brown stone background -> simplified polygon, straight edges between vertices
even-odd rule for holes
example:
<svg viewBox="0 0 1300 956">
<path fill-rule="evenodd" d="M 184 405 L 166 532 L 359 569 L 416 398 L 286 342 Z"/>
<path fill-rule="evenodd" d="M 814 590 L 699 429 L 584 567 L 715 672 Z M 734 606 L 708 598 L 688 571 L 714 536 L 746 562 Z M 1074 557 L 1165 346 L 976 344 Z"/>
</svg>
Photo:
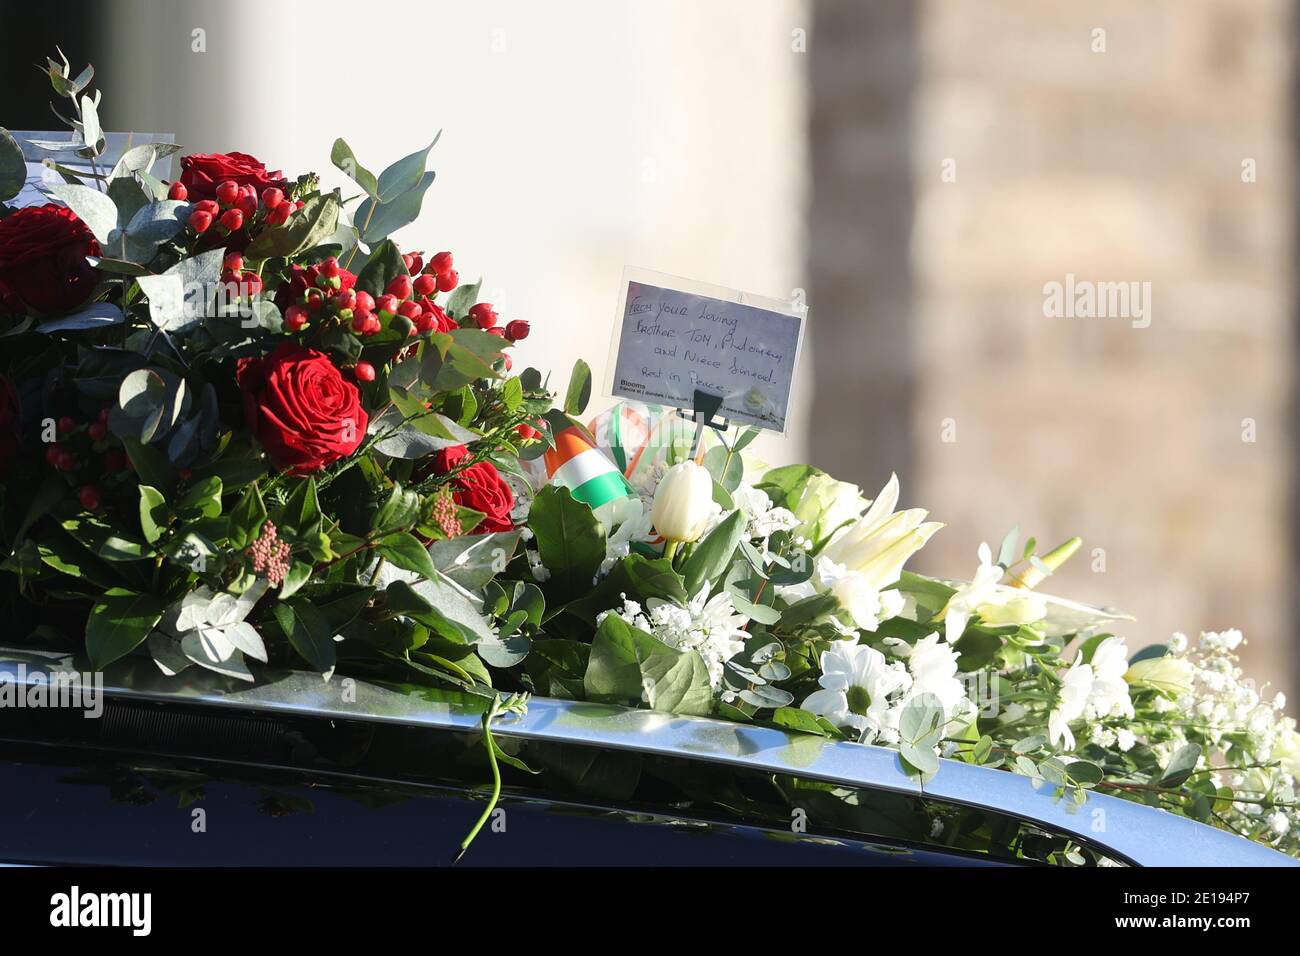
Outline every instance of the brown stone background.
<svg viewBox="0 0 1300 956">
<path fill-rule="evenodd" d="M 995 543 L 1014 523 L 1047 543 L 1082 534 L 1085 551 L 1044 589 L 1126 609 L 1139 618 L 1126 632 L 1135 648 L 1179 630 L 1242 628 L 1252 675 L 1295 690 L 1293 458 L 1294 279 L 1293 5 L 1275 0 L 1054 3 L 1014 0 L 847 3 L 818 0 L 808 62 L 811 87 L 810 305 L 817 320 L 812 460 L 872 488 L 897 467 L 908 504 L 923 505 L 949 524 L 920 555 L 920 569 L 971 572 L 979 540 Z M 1069 273 L 1092 281 L 1151 281 L 1151 325 L 1142 330 L 1119 318 L 1044 318 L 1043 285 Z M 943 181 L 944 161 L 955 160 L 956 182 Z M 1096 28 L 1105 30 L 1105 52 L 1092 51 Z M 1256 181 L 1242 182 L 1245 160 L 1254 160 Z M 948 418 L 957 440 L 942 440 Z"/>
</svg>

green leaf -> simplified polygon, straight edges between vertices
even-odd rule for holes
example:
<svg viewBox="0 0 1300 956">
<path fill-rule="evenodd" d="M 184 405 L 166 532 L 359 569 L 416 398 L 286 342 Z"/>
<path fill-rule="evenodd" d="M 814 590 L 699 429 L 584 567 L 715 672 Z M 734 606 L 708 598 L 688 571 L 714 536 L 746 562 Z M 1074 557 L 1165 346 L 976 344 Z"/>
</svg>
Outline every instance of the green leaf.
<svg viewBox="0 0 1300 956">
<path fill-rule="evenodd" d="M 398 247 L 390 240 L 386 239 L 373 249 L 370 257 L 358 275 L 356 288 L 367 292 L 377 299 L 381 296 L 392 279 L 399 275 L 410 275 Z"/>
<path fill-rule="evenodd" d="M 253 483 L 247 488 L 230 516 L 229 542 L 237 549 L 243 549 L 254 541 L 267 517 L 267 511 L 257 484 Z"/>
<path fill-rule="evenodd" d="M 577 416 L 584 411 L 590 399 L 592 388 L 592 378 L 590 366 L 583 359 L 578 359 L 573 366 L 564 402 L 563 409 L 566 414 Z"/>
<path fill-rule="evenodd" d="M 451 292 L 444 305 L 445 311 L 454 319 L 458 321 L 462 319 L 467 315 L 469 308 L 476 304 L 481 284 L 481 279 L 479 282 L 459 284 L 456 289 Z"/>
<path fill-rule="evenodd" d="M 711 532 L 703 539 L 697 543 L 682 568 L 687 594 L 694 596 L 707 583 L 711 584 L 721 578 L 731 564 L 745 526 L 745 515 L 739 509 L 729 515 Z"/>
<path fill-rule="evenodd" d="M 387 203 L 391 202 L 400 196 L 417 187 L 424 177 L 428 154 L 440 136 L 440 131 L 428 146 L 404 157 L 385 169 L 378 178 L 378 198 L 380 202 Z"/>
<path fill-rule="evenodd" d="M 588 504 L 576 500 L 568 489 L 555 485 L 548 485 L 537 494 L 530 510 L 529 525 L 536 537 L 539 554 L 543 564 L 551 574 L 551 585 L 564 595 L 575 595 L 589 590 L 605 556 L 607 532 Z"/>
<path fill-rule="evenodd" d="M 26 165 L 20 145 L 6 129 L 0 126 L 0 202 L 5 202 L 19 194 L 26 180 Z"/>
<path fill-rule="evenodd" d="M 211 518 L 221 515 L 223 489 L 221 479 L 215 476 L 191 481 L 188 488 L 177 504 L 177 511 L 188 517 L 200 516 Z"/>
<path fill-rule="evenodd" d="M 127 436 L 122 439 L 126 454 L 141 482 L 168 493 L 174 486 L 176 477 L 164 454 L 157 449 L 143 444 L 136 438 Z"/>
<path fill-rule="evenodd" d="M 280 517 L 280 526 L 288 533 L 295 536 L 306 534 L 321 519 L 316 482 L 312 476 L 298 479 Z"/>
<path fill-rule="evenodd" d="M 341 137 L 335 140 L 331 152 L 331 161 L 335 167 L 342 171 L 363 189 L 368 196 L 377 198 L 379 194 L 378 182 L 374 174 L 359 164 L 350 146 Z"/>
<path fill-rule="evenodd" d="M 508 411 L 513 412 L 521 408 L 523 401 L 523 390 L 522 385 L 517 377 L 512 377 L 503 382 L 500 390 L 501 400 Z"/>
<path fill-rule="evenodd" d="M 318 194 L 307 199 L 302 208 L 293 213 L 283 225 L 265 227 L 244 251 L 247 259 L 260 260 L 275 257 L 289 257 L 313 248 L 329 239 L 337 230 L 341 203 L 340 194 L 336 191 L 328 194 Z"/>
<path fill-rule="evenodd" d="M 366 199 L 357 209 L 354 220 L 360 230 L 360 238 L 368 245 L 373 245 L 413 222 L 419 217 L 424 196 L 434 180 L 435 174 L 431 171 L 423 174 L 422 178 L 409 190 L 380 204 L 373 199 Z"/>
<path fill-rule="evenodd" d="M 54 183 L 46 187 L 50 193 L 63 202 L 87 225 L 101 245 L 107 248 L 118 225 L 118 211 L 113 201 L 107 194 L 88 186 L 63 183 Z"/>
<path fill-rule="evenodd" d="M 779 726 L 798 731 L 826 737 L 832 736 L 822 724 L 817 716 L 800 708 L 788 707 L 781 707 L 774 712 L 771 718 L 772 722 Z"/>
<path fill-rule="evenodd" d="M 98 671 L 130 652 L 146 639 L 161 618 L 168 604 L 163 598 L 114 587 L 105 593 L 93 607 L 87 623 L 86 646 L 92 668 Z"/>
<path fill-rule="evenodd" d="M 648 633 L 632 627 L 616 615 L 610 614 L 604 618 L 594 637 L 587 669 L 584 675 L 584 687 L 589 699 L 610 702 L 640 702 L 644 698 L 652 709 L 682 714 L 705 715 L 712 710 L 712 695 L 707 668 L 696 651 L 681 652 L 671 648 Z"/>
<path fill-rule="evenodd" d="M 140 495 L 139 510 L 142 531 L 147 542 L 151 544 L 156 543 L 163 535 L 167 519 L 167 509 L 165 499 L 161 492 L 151 486 L 142 484 L 139 488 Z"/>
<path fill-rule="evenodd" d="M 433 579 L 438 575 L 429 553 L 421 542 L 410 533 L 400 532 L 385 536 L 378 541 L 376 551 L 396 567 L 420 574 L 426 578 Z"/>
<path fill-rule="evenodd" d="M 1201 745 L 1194 743 L 1186 743 L 1174 753 L 1165 769 L 1160 776 L 1158 782 L 1163 787 L 1175 788 L 1182 785 L 1190 776 L 1195 769 L 1202 753 Z"/>
<path fill-rule="evenodd" d="M 324 614 L 305 598 L 295 597 L 286 601 L 281 601 L 274 605 L 273 614 L 293 647 L 316 671 L 327 674 L 333 671 L 336 661 L 336 654 L 330 626 Z"/>
<path fill-rule="evenodd" d="M 380 535 L 392 531 L 409 529 L 416 521 L 419 516 L 421 505 L 421 499 L 417 493 L 402 488 L 400 484 L 395 483 L 393 489 L 388 498 L 376 513 L 372 525 L 372 531 Z"/>
</svg>

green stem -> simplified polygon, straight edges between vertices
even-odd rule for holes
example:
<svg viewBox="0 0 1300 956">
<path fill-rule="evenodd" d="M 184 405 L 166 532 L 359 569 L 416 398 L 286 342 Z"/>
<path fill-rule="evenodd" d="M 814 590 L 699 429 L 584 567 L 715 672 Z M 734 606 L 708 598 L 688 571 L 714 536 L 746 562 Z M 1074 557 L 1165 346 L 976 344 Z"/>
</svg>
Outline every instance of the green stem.
<svg viewBox="0 0 1300 956">
<path fill-rule="evenodd" d="M 495 748 L 491 732 L 491 721 L 499 713 L 500 703 L 499 697 L 494 697 L 492 705 L 484 715 L 482 722 L 483 730 L 483 740 L 487 753 L 493 779 L 491 795 L 480 817 L 462 842 L 453 863 L 458 862 L 463 856 L 483 826 L 490 817 L 498 802 L 501 790 L 501 779 L 499 767 L 495 755 Z"/>
<path fill-rule="evenodd" d="M 676 540 L 669 540 L 665 546 L 664 557 L 671 563 L 679 546 L 680 542 Z"/>
</svg>

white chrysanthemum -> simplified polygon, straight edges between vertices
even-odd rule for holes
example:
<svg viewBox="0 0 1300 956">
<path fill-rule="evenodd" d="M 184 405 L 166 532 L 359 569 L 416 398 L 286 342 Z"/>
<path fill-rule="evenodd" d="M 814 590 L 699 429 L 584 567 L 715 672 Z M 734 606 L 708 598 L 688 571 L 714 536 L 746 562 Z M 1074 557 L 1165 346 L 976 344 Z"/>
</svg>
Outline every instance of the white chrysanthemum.
<svg viewBox="0 0 1300 956">
<path fill-rule="evenodd" d="M 889 696 L 905 688 L 911 680 L 900 664 L 887 662 L 883 654 L 869 646 L 846 641 L 836 641 L 821 657 L 820 690 L 813 692 L 802 703 L 802 709 L 826 718 L 838 726 L 849 726 L 864 734 L 877 734 L 889 723 L 890 705 Z"/>
<path fill-rule="evenodd" d="M 943 707 L 946 721 L 970 708 L 965 686 L 956 675 L 958 670 L 957 658 L 961 655 L 937 634 L 931 634 L 917 641 L 905 654 L 908 670 L 913 680 L 903 703 L 922 694 L 929 693 L 938 698 Z"/>
<path fill-rule="evenodd" d="M 736 611 L 731 596 L 724 590 L 710 597 L 706 584 L 685 606 L 657 598 L 648 599 L 644 612 L 636 602 L 624 599 L 624 608 L 604 613 L 616 613 L 628 623 L 650 633 L 668 646 L 678 650 L 693 650 L 699 653 L 708 670 L 711 685 L 715 691 L 721 688 L 724 662 L 742 651 L 748 634 L 744 629 L 750 620 Z M 597 617 L 598 624 L 605 615 Z"/>
</svg>

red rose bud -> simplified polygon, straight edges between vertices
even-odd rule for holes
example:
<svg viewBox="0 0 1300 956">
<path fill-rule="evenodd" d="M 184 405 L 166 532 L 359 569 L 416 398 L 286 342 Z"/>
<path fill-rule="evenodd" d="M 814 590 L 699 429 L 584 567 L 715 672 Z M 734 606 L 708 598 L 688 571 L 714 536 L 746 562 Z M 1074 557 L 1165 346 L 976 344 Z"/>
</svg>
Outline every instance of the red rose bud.
<svg viewBox="0 0 1300 956">
<path fill-rule="evenodd" d="M 176 181 L 170 184 L 168 192 L 168 198 L 172 200 L 181 201 L 185 201 L 188 195 L 188 191 L 182 182 Z"/>
<path fill-rule="evenodd" d="M 78 493 L 79 501 L 86 510 L 96 510 L 100 505 L 102 500 L 102 496 L 98 488 L 93 485 L 86 485 L 81 487 Z"/>
<path fill-rule="evenodd" d="M 103 467 L 106 472 L 114 472 L 122 470 L 127 465 L 127 460 L 122 450 L 114 448 L 105 452 L 103 458 Z"/>
<path fill-rule="evenodd" d="M 215 194 L 217 201 L 223 205 L 233 205 L 239 197 L 240 193 L 240 189 L 238 184 L 230 179 L 221 183 L 216 187 Z"/>
<path fill-rule="evenodd" d="M 291 331 L 295 332 L 301 330 L 308 320 L 309 316 L 307 310 L 297 304 L 289 307 L 284 315 L 284 324 Z"/>
<path fill-rule="evenodd" d="M 357 364 L 355 370 L 356 376 L 360 381 L 369 382 L 374 380 L 376 376 L 375 368 L 368 362 L 362 361 Z"/>
<path fill-rule="evenodd" d="M 367 292 L 363 290 L 356 290 L 356 301 L 355 308 L 360 311 L 367 312 L 373 312 L 376 304 L 372 296 Z"/>
<path fill-rule="evenodd" d="M 412 286 L 412 281 L 410 275 L 398 275 L 391 280 L 386 289 L 386 292 L 397 297 L 398 299 L 405 300 L 411 298 Z"/>
<path fill-rule="evenodd" d="M 445 251 L 436 254 L 430 261 L 428 269 L 436 275 L 442 275 L 452 270 L 452 253 Z"/>
<path fill-rule="evenodd" d="M 399 304 L 396 296 L 390 293 L 381 296 L 378 302 L 378 308 L 380 312 L 394 315 L 398 313 Z"/>
<path fill-rule="evenodd" d="M 283 225 L 289 218 L 293 210 L 288 202 L 284 202 L 267 212 L 264 222 L 268 225 L 273 226 Z"/>
<path fill-rule="evenodd" d="M 525 320 L 513 320 L 505 326 L 506 337 L 514 341 L 520 341 L 527 338 L 530 332 L 530 324 Z"/>
<path fill-rule="evenodd" d="M 471 307 L 468 312 L 471 319 L 482 329 L 486 330 L 496 325 L 498 317 L 493 308 L 491 303 L 481 302 Z"/>
<path fill-rule="evenodd" d="M 282 190 L 276 187 L 268 187 L 262 191 L 261 197 L 262 203 L 268 210 L 273 210 L 280 206 L 284 201 L 284 194 Z"/>
<path fill-rule="evenodd" d="M 102 441 L 106 436 L 107 432 L 107 428 L 105 424 L 101 422 L 95 422 L 90 425 L 88 431 L 90 438 L 95 442 Z"/>
<path fill-rule="evenodd" d="M 419 319 L 423 310 L 415 301 L 406 301 L 401 303 L 398 309 L 398 314 L 412 320 L 413 322 Z"/>
<path fill-rule="evenodd" d="M 220 218 L 220 222 L 222 226 L 231 232 L 236 232 L 242 228 L 244 219 L 244 215 L 242 211 L 236 208 L 232 208 L 223 213 Z"/>
<path fill-rule="evenodd" d="M 319 265 L 319 269 L 322 274 L 329 277 L 338 277 L 341 273 L 341 268 L 336 257 L 330 256 L 322 261 Z"/>
<path fill-rule="evenodd" d="M 415 278 L 413 282 L 413 289 L 415 293 L 422 297 L 426 297 L 431 295 L 435 292 L 437 284 L 436 277 L 431 275 L 423 274 Z"/>
<path fill-rule="evenodd" d="M 205 211 L 200 210 L 191 213 L 188 219 L 188 225 L 197 233 L 202 234 L 211 226 L 213 218 L 211 214 Z"/>
<path fill-rule="evenodd" d="M 437 289 L 442 292 L 448 292 L 456 288 L 458 284 L 458 273 L 454 270 L 448 270 L 448 272 L 437 274 Z"/>
<path fill-rule="evenodd" d="M 68 434 L 76 428 L 76 423 L 70 416 L 62 416 L 57 422 L 57 432 L 60 434 Z"/>
</svg>

